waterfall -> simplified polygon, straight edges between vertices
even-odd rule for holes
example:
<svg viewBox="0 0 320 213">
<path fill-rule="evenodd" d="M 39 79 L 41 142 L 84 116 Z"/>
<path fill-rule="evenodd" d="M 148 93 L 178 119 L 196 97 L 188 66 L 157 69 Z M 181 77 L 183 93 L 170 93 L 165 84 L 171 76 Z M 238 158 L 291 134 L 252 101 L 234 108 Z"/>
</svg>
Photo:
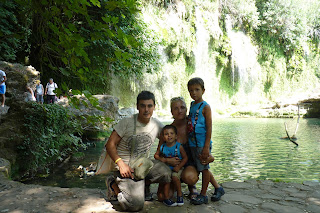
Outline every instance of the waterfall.
<svg viewBox="0 0 320 213">
<path fill-rule="evenodd" d="M 159 47 L 159 51 L 163 57 L 161 62 L 162 68 L 158 73 L 144 73 L 141 81 L 133 77 L 130 84 L 123 84 L 122 80 L 113 80 L 114 84 L 112 94 L 120 98 L 120 105 L 129 106 L 135 106 L 135 98 L 138 92 L 142 90 L 150 90 L 156 95 L 157 109 L 163 110 L 163 113 L 170 114 L 170 99 L 175 96 L 183 96 L 188 104 L 191 100 L 187 90 L 187 83 L 190 78 L 195 77 L 201 77 L 205 83 L 205 91 L 204 98 L 214 109 L 224 111 L 231 103 L 232 99 L 236 99 L 235 103 L 249 103 L 248 99 L 257 100 L 250 95 L 253 94 L 263 96 L 255 90 L 260 73 L 260 67 L 256 59 L 257 53 L 257 49 L 251 42 L 248 36 L 239 31 L 237 32 L 232 29 L 232 22 L 229 16 L 226 19 L 226 31 L 229 38 L 232 49 L 231 63 L 232 65 L 231 82 L 234 93 L 231 95 L 221 88 L 225 84 L 227 76 L 217 72 L 217 67 L 216 58 L 219 53 L 210 46 L 210 42 L 221 41 L 221 37 L 223 33 L 219 26 L 218 13 L 218 9 L 209 13 L 199 1 L 194 7 L 193 13 L 189 19 L 184 18 L 185 10 L 181 1 L 179 7 L 172 5 L 167 8 L 160 9 L 150 5 L 143 8 L 142 17 L 148 25 L 148 27 L 158 35 L 163 37 L 172 46 L 169 53 L 166 45 Z M 187 72 L 187 62 L 183 54 L 187 54 L 194 65 L 194 73 Z"/>
<path fill-rule="evenodd" d="M 255 91 L 256 83 L 259 79 L 261 68 L 257 60 L 257 55 L 258 51 L 256 47 L 252 43 L 249 36 L 241 31 L 237 31 L 233 30 L 232 25 L 232 21 L 229 15 L 227 15 L 225 21 L 226 31 L 228 36 L 230 40 L 232 51 L 231 59 L 232 69 L 232 86 L 234 91 L 234 95 L 237 95 L 241 97 L 246 96 L 247 98 L 241 100 L 248 102 L 251 102 L 257 98 L 260 94 Z"/>
<path fill-rule="evenodd" d="M 193 50 L 195 58 L 195 72 L 191 77 L 199 77 L 203 79 L 205 84 L 205 89 L 204 99 L 211 105 L 218 102 L 217 92 L 218 86 L 218 82 L 215 76 L 215 71 L 216 67 L 215 63 L 214 58 L 209 56 L 209 47 L 210 35 L 208 30 L 206 29 L 203 16 L 200 8 L 197 5 L 195 8 L 195 20 L 196 34 L 195 32 L 196 39 L 196 43 Z"/>
</svg>

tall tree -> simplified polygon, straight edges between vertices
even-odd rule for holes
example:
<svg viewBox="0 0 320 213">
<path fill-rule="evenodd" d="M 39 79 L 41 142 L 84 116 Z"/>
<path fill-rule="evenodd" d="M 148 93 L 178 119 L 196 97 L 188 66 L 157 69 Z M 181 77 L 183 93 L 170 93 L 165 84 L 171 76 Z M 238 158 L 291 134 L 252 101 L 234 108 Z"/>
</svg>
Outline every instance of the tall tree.
<svg viewBox="0 0 320 213">
<path fill-rule="evenodd" d="M 87 89 L 93 92 L 107 92 L 111 74 L 124 76 L 133 75 L 139 75 L 144 71 L 152 71 L 158 69 L 158 63 L 157 42 L 152 42 L 152 38 L 148 34 L 147 28 L 139 18 L 138 2 L 135 0 L 120 0 L 116 1 L 108 0 L 40 0 L 15 0 L 11 10 L 18 12 L 18 8 L 22 8 L 23 12 L 28 19 L 32 20 L 31 32 L 32 36 L 18 39 L 6 42 L 2 45 L 8 45 L 13 42 L 15 46 L 12 47 L 11 59 L 15 59 L 15 50 L 19 44 L 20 40 L 27 39 L 30 49 L 30 63 L 38 69 L 41 73 L 43 78 L 54 77 L 57 82 L 64 82 L 66 86 L 81 89 Z M 23 25 L 24 20 L 17 20 L 16 23 Z M 11 34 L 13 29 L 7 29 Z"/>
</svg>

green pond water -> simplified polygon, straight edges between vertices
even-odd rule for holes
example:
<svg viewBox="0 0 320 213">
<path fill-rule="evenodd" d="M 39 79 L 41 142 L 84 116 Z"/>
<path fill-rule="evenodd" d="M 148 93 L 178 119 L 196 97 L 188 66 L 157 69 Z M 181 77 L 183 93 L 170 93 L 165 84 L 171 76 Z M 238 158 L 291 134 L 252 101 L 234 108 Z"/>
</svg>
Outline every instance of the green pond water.
<svg viewBox="0 0 320 213">
<path fill-rule="evenodd" d="M 212 139 L 213 143 L 212 152 L 215 158 L 214 162 L 210 164 L 210 169 L 217 180 L 221 183 L 232 180 L 239 181 L 256 178 L 257 179 L 268 179 L 277 181 L 294 182 L 301 183 L 306 180 L 319 182 L 320 176 L 320 119 L 300 119 L 299 127 L 297 135 L 299 146 L 296 147 L 291 141 L 280 138 L 286 136 L 284 122 L 288 123 L 290 136 L 294 132 L 296 120 L 286 119 L 277 119 L 243 118 L 239 119 L 232 118 L 228 119 L 217 119 L 213 120 L 213 134 Z M 54 173 L 45 178 L 40 178 L 24 182 L 35 184 L 65 187 L 100 188 L 104 189 L 105 187 L 103 175 L 84 178 L 80 178 L 78 173 L 72 171 L 80 165 L 87 166 L 92 162 L 97 161 L 105 141 L 97 141 L 94 146 L 85 151 L 86 157 L 79 162 L 71 162 L 60 168 L 55 169 Z M 150 153 L 153 155 L 156 151 L 157 143 L 155 143 Z M 197 185 L 201 188 L 201 180 Z"/>
</svg>

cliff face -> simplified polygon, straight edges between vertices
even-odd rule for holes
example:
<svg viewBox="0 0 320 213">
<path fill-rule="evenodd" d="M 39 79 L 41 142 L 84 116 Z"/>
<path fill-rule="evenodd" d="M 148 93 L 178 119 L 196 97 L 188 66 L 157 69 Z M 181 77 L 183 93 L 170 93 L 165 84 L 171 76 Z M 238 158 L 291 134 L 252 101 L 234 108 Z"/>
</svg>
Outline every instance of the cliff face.
<svg viewBox="0 0 320 213">
<path fill-rule="evenodd" d="M 0 69 L 4 71 L 7 77 L 6 86 L 7 87 L 6 94 L 6 98 L 5 107 L 1 109 L 0 120 L 0 157 L 4 158 L 8 160 L 13 164 L 16 160 L 16 147 L 24 140 L 19 135 L 19 134 L 23 128 L 23 124 L 22 120 L 25 114 L 23 110 L 25 106 L 24 98 L 25 100 L 26 85 L 34 89 L 36 84 L 36 80 L 40 80 L 40 72 L 36 71 L 32 66 L 24 66 L 20 64 L 13 64 L 6 62 L 0 61 Z"/>
<path fill-rule="evenodd" d="M 20 64 L 12 64 L 7 62 L 1 61 L 0 62 L 0 69 L 4 71 L 6 73 L 7 79 L 6 84 L 7 88 L 6 95 L 6 106 L 10 106 L 13 101 L 23 101 L 25 97 L 26 87 L 27 86 L 28 86 L 34 90 L 36 85 L 36 81 L 41 79 L 40 78 L 40 72 L 35 69 L 34 67 L 30 66 L 24 66 Z"/>
<path fill-rule="evenodd" d="M 113 96 L 107 95 L 103 95 L 87 96 L 92 102 L 91 104 L 84 95 L 75 96 L 70 99 L 63 97 L 55 105 L 42 105 L 32 102 L 26 102 L 26 85 L 35 91 L 36 81 L 40 79 L 40 73 L 31 66 L 23 66 L 19 64 L 12 64 L 5 62 L 0 62 L 0 69 L 6 73 L 7 79 L 6 106 L 0 109 L 0 157 L 9 161 L 13 166 L 12 171 L 15 178 L 30 174 L 31 170 L 33 175 L 38 169 L 42 169 L 53 164 L 71 154 L 84 146 L 81 137 L 81 133 L 87 137 L 95 134 L 99 131 L 104 131 L 120 118 L 118 103 L 119 99 Z M 70 104 L 69 100 L 78 104 L 74 105 Z M 92 103 L 100 107 L 99 111 Z"/>
<path fill-rule="evenodd" d="M 307 114 L 303 117 L 312 118 L 320 118 L 320 94 L 318 94 L 306 99 L 299 102 L 299 104 L 304 105 L 308 110 L 307 109 Z"/>
</svg>

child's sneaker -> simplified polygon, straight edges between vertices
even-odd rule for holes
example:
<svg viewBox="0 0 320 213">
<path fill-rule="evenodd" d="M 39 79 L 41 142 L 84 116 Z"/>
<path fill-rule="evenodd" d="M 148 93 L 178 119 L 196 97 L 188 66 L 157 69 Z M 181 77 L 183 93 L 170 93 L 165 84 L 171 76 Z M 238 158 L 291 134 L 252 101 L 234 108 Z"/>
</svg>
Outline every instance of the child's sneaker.
<svg viewBox="0 0 320 213">
<path fill-rule="evenodd" d="M 221 198 L 225 193 L 224 189 L 222 188 L 224 187 L 220 187 L 216 189 L 215 188 L 215 192 L 211 198 L 211 201 L 219 201 Z"/>
<path fill-rule="evenodd" d="M 177 196 L 177 205 L 180 206 L 184 205 L 183 197 L 181 196 Z"/>
<path fill-rule="evenodd" d="M 206 196 L 199 194 L 201 195 L 198 195 L 195 199 L 194 197 L 191 201 L 190 200 L 191 204 L 197 205 L 206 204 L 208 203 L 208 196 Z"/>
<path fill-rule="evenodd" d="M 167 206 L 172 207 L 177 206 L 177 203 L 172 201 L 173 200 L 167 199 L 162 202 Z"/>
</svg>

